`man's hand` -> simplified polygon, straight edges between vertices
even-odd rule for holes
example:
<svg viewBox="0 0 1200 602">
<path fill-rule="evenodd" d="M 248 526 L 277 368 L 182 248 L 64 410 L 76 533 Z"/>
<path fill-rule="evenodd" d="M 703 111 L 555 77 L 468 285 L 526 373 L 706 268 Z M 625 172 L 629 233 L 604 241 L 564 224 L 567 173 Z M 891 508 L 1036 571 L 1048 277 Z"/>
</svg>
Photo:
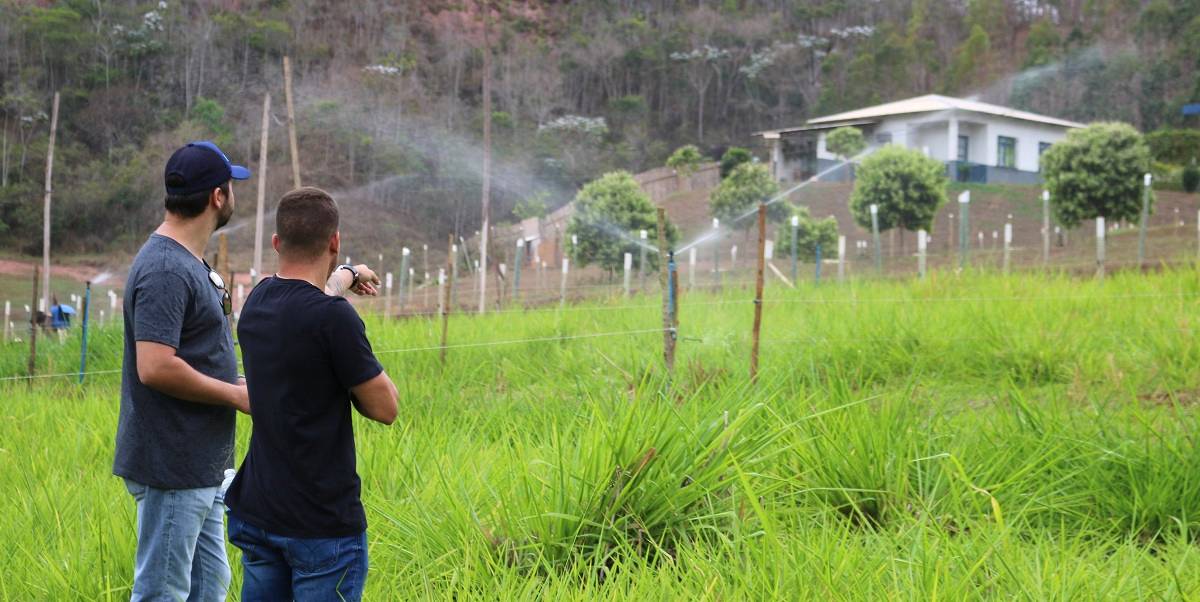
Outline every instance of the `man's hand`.
<svg viewBox="0 0 1200 602">
<path fill-rule="evenodd" d="M 377 296 L 380 280 L 373 270 L 363 264 L 354 267 L 358 274 L 358 283 L 352 286 L 353 277 L 347 269 L 335 269 L 328 279 L 325 289 L 326 294 L 334 297 L 344 296 L 347 291 L 351 291 L 360 296 L 364 295 Z"/>
<path fill-rule="evenodd" d="M 351 289 L 356 295 L 376 296 L 378 293 L 378 287 L 381 281 L 376 273 L 364 264 L 354 266 L 358 273 L 358 283 Z"/>
<path fill-rule="evenodd" d="M 247 388 L 245 378 L 239 378 L 237 383 L 234 386 L 234 396 L 230 403 L 234 408 L 243 413 L 249 415 L 250 413 L 250 408 Z"/>
</svg>

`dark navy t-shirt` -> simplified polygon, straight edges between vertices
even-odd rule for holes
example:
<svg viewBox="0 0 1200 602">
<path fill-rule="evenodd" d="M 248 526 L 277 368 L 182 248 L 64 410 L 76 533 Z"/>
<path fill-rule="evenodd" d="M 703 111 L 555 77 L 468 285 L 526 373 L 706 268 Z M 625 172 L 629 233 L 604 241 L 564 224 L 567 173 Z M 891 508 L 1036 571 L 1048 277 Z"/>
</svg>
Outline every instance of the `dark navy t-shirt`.
<svg viewBox="0 0 1200 602">
<path fill-rule="evenodd" d="M 357 535 L 366 529 L 365 515 L 360 500 L 360 481 L 356 472 L 355 451 L 352 427 L 350 390 L 383 372 L 366 337 L 365 326 L 349 302 L 340 297 L 332 297 L 306 281 L 275 277 L 266 278 L 253 289 L 241 311 L 238 329 L 253 421 L 249 450 L 224 500 L 236 517 L 276 535 L 300 538 L 327 538 Z"/>
</svg>

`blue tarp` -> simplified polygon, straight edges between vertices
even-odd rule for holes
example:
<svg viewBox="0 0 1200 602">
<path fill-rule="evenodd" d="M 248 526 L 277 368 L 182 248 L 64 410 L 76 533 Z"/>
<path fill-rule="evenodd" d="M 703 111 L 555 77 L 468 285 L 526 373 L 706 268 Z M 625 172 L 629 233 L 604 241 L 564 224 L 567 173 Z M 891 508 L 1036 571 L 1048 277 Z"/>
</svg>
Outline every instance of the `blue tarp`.
<svg viewBox="0 0 1200 602">
<path fill-rule="evenodd" d="M 1182 109 L 1182 114 L 1185 116 L 1200 115 L 1200 103 L 1195 103 L 1193 104 L 1184 105 Z"/>
</svg>

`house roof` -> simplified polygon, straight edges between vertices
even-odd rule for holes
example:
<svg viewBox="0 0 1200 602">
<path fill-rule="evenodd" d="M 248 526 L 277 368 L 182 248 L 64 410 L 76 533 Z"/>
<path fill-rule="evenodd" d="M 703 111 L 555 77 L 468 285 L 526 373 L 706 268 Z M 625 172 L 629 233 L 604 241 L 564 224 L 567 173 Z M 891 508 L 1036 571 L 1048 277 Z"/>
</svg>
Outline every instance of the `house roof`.
<svg viewBox="0 0 1200 602">
<path fill-rule="evenodd" d="M 856 120 L 871 119 L 907 114 L 935 112 L 955 109 L 1071 128 L 1082 128 L 1084 124 L 978 101 L 931 94 L 817 118 L 807 121 L 808 125 L 830 124 Z"/>
</svg>

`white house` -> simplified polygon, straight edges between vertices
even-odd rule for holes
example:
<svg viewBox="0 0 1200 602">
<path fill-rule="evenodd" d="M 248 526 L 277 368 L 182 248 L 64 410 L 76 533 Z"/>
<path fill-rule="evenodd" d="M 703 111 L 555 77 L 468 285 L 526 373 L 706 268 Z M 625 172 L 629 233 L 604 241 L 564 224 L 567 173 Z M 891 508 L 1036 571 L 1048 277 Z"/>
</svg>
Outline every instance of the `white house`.
<svg viewBox="0 0 1200 602">
<path fill-rule="evenodd" d="M 827 150 L 825 144 L 826 133 L 841 126 L 853 126 L 862 129 L 870 147 L 897 144 L 922 151 L 933 158 L 946 162 L 950 178 L 959 181 L 1033 184 L 1040 181 L 1040 158 L 1045 149 L 1064 138 L 1068 129 L 1084 127 L 1079 123 L 976 101 L 931 94 L 809 120 L 802 126 L 756 132 L 770 148 L 770 164 L 775 177 L 782 182 L 799 181 L 815 176 L 823 180 L 845 180 L 851 174 L 841 159 Z"/>
</svg>

